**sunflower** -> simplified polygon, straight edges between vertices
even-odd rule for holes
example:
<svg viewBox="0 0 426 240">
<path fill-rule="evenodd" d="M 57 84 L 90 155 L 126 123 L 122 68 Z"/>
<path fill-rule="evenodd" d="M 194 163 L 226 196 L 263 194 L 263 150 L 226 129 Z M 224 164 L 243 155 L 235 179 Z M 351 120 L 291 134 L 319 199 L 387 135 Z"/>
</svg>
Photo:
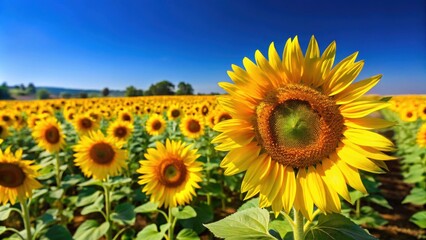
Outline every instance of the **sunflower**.
<svg viewBox="0 0 426 240">
<path fill-rule="evenodd" d="M 113 136 L 116 141 L 127 141 L 127 140 L 131 135 L 133 131 L 133 125 L 132 123 L 125 121 L 117 120 L 110 124 L 107 131 L 108 136 Z"/>
<path fill-rule="evenodd" d="M 74 146 L 75 165 L 80 166 L 81 169 L 85 176 L 103 180 L 109 176 L 116 176 L 121 173 L 121 170 L 126 167 L 126 162 L 127 152 L 121 149 L 123 142 L 117 141 L 111 136 L 105 137 L 101 131 L 93 131 L 86 135 L 82 136 L 80 141 Z"/>
<path fill-rule="evenodd" d="M 8 126 L 5 124 L 1 122 L 0 123 L 0 139 L 4 139 L 9 135 Z"/>
<path fill-rule="evenodd" d="M 192 200 L 192 197 L 196 195 L 195 188 L 201 187 L 197 184 L 202 181 L 201 177 L 202 163 L 195 161 L 200 156 L 196 150 L 191 149 L 193 145 L 186 145 L 180 141 L 171 141 L 167 138 L 165 146 L 159 142 L 156 143 L 156 148 L 149 148 L 144 156 L 147 159 L 140 161 L 141 167 L 136 171 L 141 174 L 138 183 L 146 186 L 141 190 L 151 196 L 149 201 L 158 203 L 161 208 L 164 204 L 165 208 L 174 207 L 188 203 Z"/>
<path fill-rule="evenodd" d="M 160 115 L 156 114 L 152 114 L 149 118 L 146 123 L 146 129 L 149 135 L 154 135 L 154 136 L 162 134 L 165 130 L 166 128 L 166 122 L 164 118 Z"/>
<path fill-rule="evenodd" d="M 78 133 L 83 134 L 83 135 L 88 133 L 91 131 L 96 130 L 99 126 L 99 122 L 95 121 L 93 118 L 86 114 L 81 114 L 79 115 L 74 117 L 74 125 Z"/>
<path fill-rule="evenodd" d="M 247 192 L 246 199 L 260 194 L 260 207 L 272 206 L 273 212 L 278 213 L 283 209 L 288 213 L 293 206 L 307 218 L 312 221 L 314 205 L 323 212 L 340 212 L 341 204 L 338 195 L 350 201 L 347 185 L 365 193 L 366 189 L 361 181 L 359 170 L 382 174 L 384 165 L 381 161 L 395 159 L 381 152 L 395 150 L 392 142 L 371 130 L 390 126 L 394 124 L 381 119 L 366 117 L 370 113 L 389 106 L 389 103 L 375 100 L 359 100 L 360 97 L 378 83 L 382 75 L 377 75 L 351 84 L 363 68 L 364 61 L 355 62 L 358 53 L 352 54 L 333 67 L 336 49 L 335 42 L 331 43 L 321 56 L 316 39 L 312 37 L 304 57 L 296 37 L 287 41 L 281 60 L 272 42 L 269 48 L 269 61 L 259 51 L 255 51 L 256 64 L 244 57 L 243 64 L 246 70 L 234 65 L 228 73 L 234 84 L 226 82 L 218 83 L 230 94 L 218 98 L 220 106 L 233 117 L 216 124 L 214 130 L 221 132 L 211 143 L 220 143 L 215 149 L 229 152 L 221 163 L 226 175 L 231 175 L 246 171 L 242 184 L 242 192 Z"/>
<path fill-rule="evenodd" d="M 8 111 L 7 111 L 0 113 L 0 122 L 2 122 L 8 126 L 9 126 L 13 125 L 14 121 L 13 117 L 13 113 Z"/>
<path fill-rule="evenodd" d="M 173 105 L 168 109 L 167 114 L 167 116 L 169 120 L 175 120 L 182 116 L 182 111 L 178 105 Z"/>
<path fill-rule="evenodd" d="M 126 110 L 121 111 L 118 115 L 118 119 L 120 119 L 122 121 L 126 121 L 132 123 L 133 121 L 133 117 L 130 111 Z"/>
<path fill-rule="evenodd" d="M 179 126 L 181 131 L 184 136 L 195 139 L 198 138 L 204 134 L 204 123 L 201 117 L 196 116 L 198 115 L 191 116 L 187 115 L 189 116 L 184 117 L 181 122 Z"/>
<path fill-rule="evenodd" d="M 9 201 L 13 206 L 17 200 L 22 201 L 32 196 L 32 190 L 36 189 L 41 187 L 41 185 L 35 178 L 39 175 L 37 171 L 41 168 L 36 165 L 32 165 L 34 161 L 22 160 L 22 149 L 17 150 L 14 155 L 10 150 L 10 146 L 3 152 L 0 148 L 0 202 L 4 205 Z"/>
<path fill-rule="evenodd" d="M 34 128 L 32 132 L 33 138 L 37 141 L 39 146 L 44 149 L 51 153 L 59 152 L 63 148 L 65 144 L 65 137 L 58 122 L 55 118 L 51 117 L 43 120 L 40 120 Z"/>
<path fill-rule="evenodd" d="M 426 123 L 424 123 L 420 128 L 417 134 L 417 143 L 420 147 L 425 148 L 426 148 Z"/>
<path fill-rule="evenodd" d="M 217 124 L 218 123 L 232 118 L 232 116 L 227 112 L 222 110 L 218 110 L 217 112 L 216 110 L 214 122 Z"/>
<path fill-rule="evenodd" d="M 406 106 L 401 109 L 400 110 L 400 116 L 403 121 L 408 122 L 412 122 L 417 120 L 418 116 L 418 111 L 414 107 Z"/>
</svg>

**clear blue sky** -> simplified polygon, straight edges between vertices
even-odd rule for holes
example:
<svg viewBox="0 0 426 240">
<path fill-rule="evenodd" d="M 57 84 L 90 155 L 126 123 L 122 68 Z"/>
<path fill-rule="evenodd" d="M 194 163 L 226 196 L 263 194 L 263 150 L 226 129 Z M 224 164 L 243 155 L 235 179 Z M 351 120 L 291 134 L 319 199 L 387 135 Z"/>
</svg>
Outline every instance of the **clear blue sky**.
<svg viewBox="0 0 426 240">
<path fill-rule="evenodd" d="M 166 79 L 176 84 L 181 81 L 191 83 L 197 92 L 220 91 L 217 82 L 229 80 L 226 72 L 233 63 L 242 66 L 242 59 L 246 56 L 254 60 L 254 50 L 259 49 L 266 54 L 269 44 L 274 41 L 280 53 L 287 38 L 298 35 L 304 52 L 311 35 L 316 35 L 322 51 L 334 39 L 337 43 L 337 61 L 356 51 L 360 51 L 359 59 L 364 59 L 366 63 L 360 77 L 367 77 L 381 72 L 384 76 L 373 92 L 383 94 L 426 93 L 426 0 L 399 1 L 387 0 L 329 1 L 304 0 L 300 1 L 208 0 L 169 1 L 157 0 L 112 1 L 108 0 L 72 0 L 28 1 L 0 0 L 0 82 L 6 82 L 10 85 L 33 82 L 37 86 L 55 86 L 73 88 L 100 89 L 107 86 L 111 89 L 123 89 L 130 84 L 145 90 L 150 84 Z"/>
</svg>

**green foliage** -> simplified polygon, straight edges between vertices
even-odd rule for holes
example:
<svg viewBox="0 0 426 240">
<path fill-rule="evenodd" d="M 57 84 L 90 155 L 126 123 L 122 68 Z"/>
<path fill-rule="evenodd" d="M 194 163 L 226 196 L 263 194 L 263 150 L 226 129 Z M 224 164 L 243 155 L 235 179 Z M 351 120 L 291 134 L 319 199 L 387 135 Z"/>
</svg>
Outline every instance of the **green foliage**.
<svg viewBox="0 0 426 240">
<path fill-rule="evenodd" d="M 160 226 L 160 231 L 158 231 L 157 227 L 155 224 L 151 224 L 147 226 L 141 231 L 138 234 L 136 239 L 139 240 L 162 240 L 167 230 L 169 229 L 170 225 L 171 224 L 167 223 Z"/>
<path fill-rule="evenodd" d="M 194 89 L 193 89 L 191 84 L 183 82 L 179 82 L 177 92 L 176 90 L 176 95 L 193 95 L 194 91 Z"/>
<path fill-rule="evenodd" d="M 105 223 L 100 224 L 95 220 L 86 220 L 85 222 L 81 224 L 73 236 L 74 240 L 97 240 L 104 235 L 105 235 L 109 227 L 110 227 L 108 222 L 103 222 Z"/>
<path fill-rule="evenodd" d="M 107 96 L 111 93 L 110 92 L 109 88 L 106 87 L 102 89 L 102 96 L 106 97 Z"/>
<path fill-rule="evenodd" d="M 50 93 L 45 89 L 38 89 L 36 95 L 37 95 L 37 99 L 41 99 L 39 100 L 45 99 L 49 99 L 50 97 Z"/>
<path fill-rule="evenodd" d="M 410 219 L 410 221 L 414 223 L 420 227 L 421 228 L 426 228 L 426 211 L 422 211 L 415 213 Z"/>
<path fill-rule="evenodd" d="M 174 90 L 173 90 L 175 86 L 170 82 L 166 80 L 164 80 L 155 84 L 151 84 L 149 88 L 146 92 L 145 94 L 146 96 L 165 95 L 174 95 Z"/>
<path fill-rule="evenodd" d="M 228 239 L 235 239 L 233 240 L 242 239 L 275 239 L 269 232 L 269 213 L 267 210 L 258 208 L 250 208 L 245 210 L 237 212 L 223 219 L 213 223 L 204 225 L 217 237 Z"/>
<path fill-rule="evenodd" d="M 367 240 L 371 239 L 372 240 L 376 239 L 349 219 L 339 214 L 329 214 L 325 215 L 320 215 L 318 220 L 318 224 L 310 229 L 305 235 L 305 240 L 333 240 L 337 239 L 342 240 L 356 240 L 360 239 Z"/>
<path fill-rule="evenodd" d="M 11 95 L 10 94 L 8 86 L 4 83 L 0 86 L 0 100 L 5 100 L 12 99 Z"/>
<path fill-rule="evenodd" d="M 128 97 L 142 96 L 144 95 L 143 90 L 139 89 L 137 89 L 133 86 L 130 86 L 126 88 L 125 92 L 125 96 Z"/>
</svg>

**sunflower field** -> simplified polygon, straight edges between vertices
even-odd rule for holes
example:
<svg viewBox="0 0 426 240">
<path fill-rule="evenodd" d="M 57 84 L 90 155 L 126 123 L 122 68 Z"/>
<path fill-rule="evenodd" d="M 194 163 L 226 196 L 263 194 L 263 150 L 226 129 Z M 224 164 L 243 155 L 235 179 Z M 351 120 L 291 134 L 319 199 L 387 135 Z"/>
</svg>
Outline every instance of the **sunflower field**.
<svg viewBox="0 0 426 240">
<path fill-rule="evenodd" d="M 355 53 L 335 64 L 336 44 L 332 42 L 322 54 L 313 36 L 304 55 L 296 37 L 287 41 L 283 55 L 279 56 L 274 44 L 270 45 L 267 58 L 256 50 L 254 63 L 246 57 L 243 61 L 244 68 L 234 65 L 228 74 L 233 82 L 218 83 L 229 94 L 218 96 L 163 96 L 119 98 L 63 99 L 28 101 L 0 101 L 0 239 L 75 239 L 79 240 L 118 239 L 158 240 L 231 239 L 426 239 L 426 96 L 402 96 L 388 97 L 364 95 L 381 80 L 381 74 L 355 81 L 364 64 Z"/>
</svg>

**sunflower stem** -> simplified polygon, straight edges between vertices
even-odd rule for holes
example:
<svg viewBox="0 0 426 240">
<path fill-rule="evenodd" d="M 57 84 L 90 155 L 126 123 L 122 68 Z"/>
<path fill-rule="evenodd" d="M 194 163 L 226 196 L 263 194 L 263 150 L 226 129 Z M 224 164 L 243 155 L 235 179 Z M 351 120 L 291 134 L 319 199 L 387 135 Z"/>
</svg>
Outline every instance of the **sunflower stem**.
<svg viewBox="0 0 426 240">
<path fill-rule="evenodd" d="M 107 240 L 111 240 L 112 238 L 112 227 L 110 219 L 111 206 L 110 201 L 110 191 L 109 186 L 106 185 L 104 181 L 103 187 L 105 192 L 105 208 L 106 214 L 105 212 L 106 217 L 106 221 L 107 221 L 109 225 L 107 233 Z"/>
<path fill-rule="evenodd" d="M 357 219 L 358 217 L 359 219 L 360 215 L 361 201 L 362 200 L 358 199 L 356 201 L 356 211 L 355 213 Z"/>
<path fill-rule="evenodd" d="M 170 225 L 168 233 L 168 238 L 171 240 L 173 240 L 174 227 L 175 223 L 175 219 L 173 219 L 172 210 L 172 209 L 170 206 L 168 209 L 168 221 Z"/>
<path fill-rule="evenodd" d="M 55 166 L 56 174 L 56 181 L 57 189 L 58 191 L 61 186 L 61 172 L 60 168 L 61 164 L 59 156 L 59 152 L 58 152 L 54 154 L 55 156 L 56 162 Z M 57 200 L 58 206 L 58 217 L 60 221 L 61 225 L 63 222 L 63 218 L 62 214 L 63 210 L 62 199 L 62 194 L 61 197 Z"/>
<path fill-rule="evenodd" d="M 282 214 L 291 226 L 293 230 L 295 227 L 295 225 L 293 219 L 286 213 L 282 211 L 280 213 Z"/>
<path fill-rule="evenodd" d="M 31 226 L 29 212 L 29 207 L 24 199 L 20 201 L 22 212 L 22 216 L 24 221 L 24 225 L 26 232 L 26 239 L 31 240 L 32 240 Z"/>
<path fill-rule="evenodd" d="M 211 183 L 210 182 L 210 170 L 206 170 L 206 174 L 207 184 Z M 207 203 L 210 207 L 211 203 L 211 196 L 209 192 L 208 192 L 206 196 L 207 196 Z M 207 164 L 209 167 L 210 163 L 210 156 L 207 155 Z"/>
<path fill-rule="evenodd" d="M 304 228 L 303 230 L 304 224 L 304 218 L 301 212 L 294 209 L 294 226 L 293 230 L 294 236 L 294 240 L 303 240 L 304 238 Z"/>
</svg>

